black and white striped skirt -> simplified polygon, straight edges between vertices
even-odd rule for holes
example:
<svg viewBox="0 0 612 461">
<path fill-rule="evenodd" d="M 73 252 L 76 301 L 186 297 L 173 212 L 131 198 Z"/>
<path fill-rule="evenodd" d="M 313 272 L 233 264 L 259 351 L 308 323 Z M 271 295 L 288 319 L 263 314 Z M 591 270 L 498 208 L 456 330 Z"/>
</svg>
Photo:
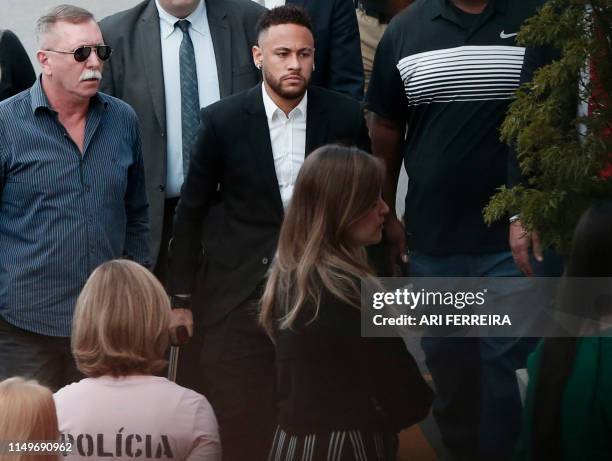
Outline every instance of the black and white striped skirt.
<svg viewBox="0 0 612 461">
<path fill-rule="evenodd" d="M 398 444 L 397 434 L 367 432 L 356 430 L 346 430 L 324 433 L 305 435 L 293 435 L 277 427 L 268 461 L 395 461 Z"/>
</svg>

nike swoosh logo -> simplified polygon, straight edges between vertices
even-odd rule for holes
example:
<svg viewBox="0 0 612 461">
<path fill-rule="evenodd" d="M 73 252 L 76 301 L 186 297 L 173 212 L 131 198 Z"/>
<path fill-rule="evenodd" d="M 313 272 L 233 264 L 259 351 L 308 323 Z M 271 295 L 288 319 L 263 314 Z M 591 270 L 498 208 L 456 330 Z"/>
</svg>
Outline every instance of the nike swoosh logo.
<svg viewBox="0 0 612 461">
<path fill-rule="evenodd" d="M 518 33 L 512 33 L 506 34 L 505 31 L 501 31 L 500 34 L 500 38 L 503 39 L 511 38 L 512 37 L 517 36 Z"/>
</svg>

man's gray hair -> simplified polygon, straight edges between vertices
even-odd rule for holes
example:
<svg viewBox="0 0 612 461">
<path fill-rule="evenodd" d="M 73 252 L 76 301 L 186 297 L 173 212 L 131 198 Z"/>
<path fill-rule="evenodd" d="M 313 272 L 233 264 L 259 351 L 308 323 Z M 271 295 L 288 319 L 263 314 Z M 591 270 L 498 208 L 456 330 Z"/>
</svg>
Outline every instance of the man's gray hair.
<svg viewBox="0 0 612 461">
<path fill-rule="evenodd" d="M 39 41 L 40 42 L 42 36 L 50 32 L 55 24 L 60 21 L 64 21 L 77 24 L 89 21 L 95 21 L 94 14 L 83 8 L 67 4 L 63 4 L 54 7 L 37 20 L 36 29 L 36 34 Z"/>
</svg>

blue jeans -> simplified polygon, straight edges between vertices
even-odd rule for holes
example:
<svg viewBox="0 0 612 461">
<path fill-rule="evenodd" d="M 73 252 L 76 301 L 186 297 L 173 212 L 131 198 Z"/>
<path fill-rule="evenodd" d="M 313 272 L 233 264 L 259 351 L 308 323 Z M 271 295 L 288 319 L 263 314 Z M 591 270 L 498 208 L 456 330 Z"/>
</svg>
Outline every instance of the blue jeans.
<svg viewBox="0 0 612 461">
<path fill-rule="evenodd" d="M 511 456 L 520 426 L 521 403 L 515 373 L 515 369 L 526 367 L 526 359 L 537 343 L 537 338 L 484 338 L 423 338 L 421 344 L 426 356 L 426 363 L 431 373 L 436 389 L 433 413 L 448 451 L 455 459 L 476 460 L 503 460 Z M 521 275 L 509 252 L 474 255 L 434 256 L 411 251 L 410 275 L 417 277 L 517 277 Z M 557 275 L 560 271 L 560 261 L 553 255 L 547 256 L 543 264 L 536 264 L 535 271 L 540 274 Z"/>
</svg>

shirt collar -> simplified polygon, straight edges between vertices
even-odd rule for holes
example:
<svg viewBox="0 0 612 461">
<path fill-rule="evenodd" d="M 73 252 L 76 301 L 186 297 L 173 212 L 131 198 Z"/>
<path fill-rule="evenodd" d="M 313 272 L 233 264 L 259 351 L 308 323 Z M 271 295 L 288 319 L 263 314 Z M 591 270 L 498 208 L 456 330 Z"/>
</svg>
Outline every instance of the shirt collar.
<svg viewBox="0 0 612 461">
<path fill-rule="evenodd" d="M 272 122 L 277 116 L 281 116 L 284 118 L 305 117 L 307 112 L 307 91 L 304 95 L 302 99 L 298 105 L 289 113 L 289 117 L 286 117 L 284 113 L 276 104 L 271 98 L 268 94 L 264 83 L 261 84 L 264 106 L 268 122 Z"/>
<path fill-rule="evenodd" d="M 30 89 L 30 95 L 32 110 L 34 113 L 41 108 L 45 108 L 49 110 L 53 110 L 43 90 L 42 85 L 42 74 L 41 74 Z"/>
<path fill-rule="evenodd" d="M 191 29 L 203 35 L 209 34 L 209 27 L 207 17 L 206 3 L 205 0 L 201 0 L 195 10 L 188 16 L 184 19 L 188 20 L 191 24 Z M 159 3 L 159 0 L 155 0 L 160 20 L 161 34 L 161 38 L 165 39 L 173 33 L 175 29 L 175 23 L 180 20 L 163 9 Z"/>
<path fill-rule="evenodd" d="M 447 16 L 451 6 L 450 4 L 451 0 L 430 0 L 428 3 L 430 8 L 429 17 L 433 20 L 440 16 L 447 14 Z M 508 0 L 489 0 L 490 3 L 493 3 L 493 7 L 496 12 L 504 14 L 506 13 L 507 9 Z"/>
<path fill-rule="evenodd" d="M 41 74 L 30 89 L 31 106 L 33 113 L 35 113 L 42 108 L 57 114 L 51 105 L 46 95 L 42 86 L 42 74 Z M 98 92 L 90 99 L 90 108 L 95 107 L 101 107 L 106 109 L 109 103 L 101 96 L 99 92 Z"/>
</svg>

